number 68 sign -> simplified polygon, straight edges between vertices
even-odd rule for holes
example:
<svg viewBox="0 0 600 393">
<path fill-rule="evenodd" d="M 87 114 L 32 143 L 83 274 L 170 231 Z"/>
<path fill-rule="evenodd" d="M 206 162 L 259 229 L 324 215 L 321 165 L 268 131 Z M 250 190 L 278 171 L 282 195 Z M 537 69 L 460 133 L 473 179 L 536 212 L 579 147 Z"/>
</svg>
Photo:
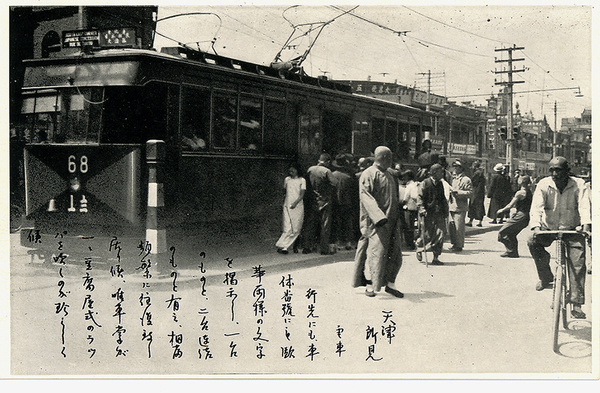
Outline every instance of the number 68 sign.
<svg viewBox="0 0 600 393">
<path fill-rule="evenodd" d="M 69 173 L 76 173 L 79 166 L 79 172 L 82 173 L 87 173 L 88 169 L 88 160 L 87 156 L 83 155 L 79 158 L 79 164 L 75 155 L 70 155 L 68 158 L 68 169 Z"/>
</svg>

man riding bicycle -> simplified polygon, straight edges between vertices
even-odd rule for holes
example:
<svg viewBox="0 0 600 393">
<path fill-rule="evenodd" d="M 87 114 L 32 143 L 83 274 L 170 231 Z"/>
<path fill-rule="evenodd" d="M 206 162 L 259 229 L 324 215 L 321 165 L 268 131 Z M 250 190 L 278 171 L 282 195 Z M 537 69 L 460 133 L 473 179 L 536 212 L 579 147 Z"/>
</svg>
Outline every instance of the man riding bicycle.
<svg viewBox="0 0 600 393">
<path fill-rule="evenodd" d="M 543 230 L 582 230 L 586 232 L 591 232 L 591 204 L 587 188 L 583 180 L 569 175 L 569 166 L 567 161 L 564 157 L 558 156 L 549 161 L 549 170 L 551 175 L 541 180 L 536 187 L 533 197 L 530 213 L 530 226 L 532 234 L 528 241 L 528 246 L 536 265 L 539 281 L 536 286 L 536 290 L 540 291 L 551 286 L 554 277 L 549 265 L 550 255 L 545 248 L 551 245 L 554 240 L 552 236 L 544 236 Z M 583 235 L 574 234 L 565 236 L 563 240 L 566 245 L 566 255 L 571 291 L 569 300 L 572 304 L 572 317 L 585 320 L 586 316 L 580 306 L 585 303 L 584 293 L 586 273 L 585 260 L 585 239 Z"/>
</svg>

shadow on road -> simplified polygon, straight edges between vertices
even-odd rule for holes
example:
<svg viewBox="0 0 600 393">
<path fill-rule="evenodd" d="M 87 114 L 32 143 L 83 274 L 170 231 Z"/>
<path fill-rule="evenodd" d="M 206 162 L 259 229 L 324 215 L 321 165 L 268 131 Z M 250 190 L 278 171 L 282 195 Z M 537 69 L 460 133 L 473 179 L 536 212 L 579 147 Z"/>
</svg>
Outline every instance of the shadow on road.
<svg viewBox="0 0 600 393">
<path fill-rule="evenodd" d="M 431 291 L 425 291 L 418 293 L 405 293 L 405 299 L 413 303 L 423 303 L 427 300 L 442 298 L 454 297 L 455 296 L 443 293 Z"/>
<path fill-rule="evenodd" d="M 568 335 L 567 341 L 559 345 L 558 353 L 563 356 L 570 358 L 582 358 L 591 356 L 592 352 L 592 329 L 591 322 L 587 320 L 573 320 L 569 322 L 569 328 L 560 332 L 561 335 Z"/>
</svg>

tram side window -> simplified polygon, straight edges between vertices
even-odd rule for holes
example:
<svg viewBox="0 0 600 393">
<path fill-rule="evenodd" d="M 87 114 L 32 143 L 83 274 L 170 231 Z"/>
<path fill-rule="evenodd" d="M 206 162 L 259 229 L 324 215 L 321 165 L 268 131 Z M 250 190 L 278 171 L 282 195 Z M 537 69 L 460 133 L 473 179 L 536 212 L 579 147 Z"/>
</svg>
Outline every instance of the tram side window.
<svg viewBox="0 0 600 393">
<path fill-rule="evenodd" d="M 322 142 L 321 133 L 321 115 L 319 109 L 309 107 L 304 109 L 305 113 L 301 113 L 299 120 L 300 148 L 301 154 L 319 154 L 321 151 Z"/>
<path fill-rule="evenodd" d="M 159 139 L 164 140 L 166 136 L 167 104 L 167 90 L 164 86 L 155 84 L 144 87 L 107 87 L 104 102 L 104 126 L 102 136 L 102 143 L 144 143 L 150 139 Z"/>
<path fill-rule="evenodd" d="M 240 148 L 254 151 L 262 149 L 262 101 L 256 98 L 242 97 L 240 101 L 240 129 L 239 142 Z"/>
<path fill-rule="evenodd" d="M 264 143 L 264 151 L 269 154 L 293 154 L 297 146 L 297 137 L 294 127 L 289 125 L 288 121 L 286 121 L 286 103 L 272 100 L 266 100 L 265 105 Z"/>
<path fill-rule="evenodd" d="M 210 124 L 210 91 L 196 88 L 184 88 L 182 92 L 181 125 L 181 146 L 184 151 L 202 151 L 208 148 Z"/>
<path fill-rule="evenodd" d="M 375 148 L 384 144 L 384 119 L 378 118 L 373 118 L 372 125 L 372 135 L 371 146 L 373 152 Z"/>
<path fill-rule="evenodd" d="M 394 120 L 390 119 L 386 119 L 385 143 L 386 146 L 390 148 L 395 155 L 399 157 L 399 148 L 397 128 L 398 123 Z"/>
<path fill-rule="evenodd" d="M 231 96 L 218 94 L 214 96 L 213 107 L 214 118 L 213 137 L 212 142 L 215 148 L 224 149 L 235 149 L 236 143 L 237 106 L 237 97 L 232 95 Z"/>
<path fill-rule="evenodd" d="M 410 128 L 408 124 L 404 123 L 399 123 L 399 129 L 398 134 L 399 138 L 398 151 L 398 155 L 401 160 L 405 160 L 409 159 L 410 153 L 410 139 L 409 130 Z"/>
</svg>

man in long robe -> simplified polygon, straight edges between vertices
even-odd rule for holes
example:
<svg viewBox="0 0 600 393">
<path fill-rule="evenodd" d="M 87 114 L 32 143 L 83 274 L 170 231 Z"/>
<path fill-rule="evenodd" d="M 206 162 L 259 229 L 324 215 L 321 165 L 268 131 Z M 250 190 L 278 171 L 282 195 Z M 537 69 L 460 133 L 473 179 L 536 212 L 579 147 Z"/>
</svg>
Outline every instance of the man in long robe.
<svg viewBox="0 0 600 393">
<path fill-rule="evenodd" d="M 361 241 L 367 243 L 366 257 L 356 249 L 355 266 L 353 288 L 366 284 L 366 296 L 373 297 L 385 284 L 385 291 L 396 297 L 402 298 L 404 294 L 395 288 L 395 281 L 402 264 L 400 215 L 397 179 L 388 170 L 392 163 L 392 153 L 390 149 L 384 146 L 380 146 L 375 149 L 375 163 L 361 174 L 359 181 L 360 217 Z"/>
<path fill-rule="evenodd" d="M 481 168 L 481 164 L 480 161 L 475 161 L 472 166 L 473 174 L 471 178 L 473 190 L 472 198 L 470 200 L 468 215 L 470 219 L 469 223 L 465 224 L 472 227 L 474 219 L 480 222 L 476 225 L 482 228 L 482 221 L 485 214 L 485 209 L 484 205 L 485 193 L 486 179 Z"/>
</svg>

